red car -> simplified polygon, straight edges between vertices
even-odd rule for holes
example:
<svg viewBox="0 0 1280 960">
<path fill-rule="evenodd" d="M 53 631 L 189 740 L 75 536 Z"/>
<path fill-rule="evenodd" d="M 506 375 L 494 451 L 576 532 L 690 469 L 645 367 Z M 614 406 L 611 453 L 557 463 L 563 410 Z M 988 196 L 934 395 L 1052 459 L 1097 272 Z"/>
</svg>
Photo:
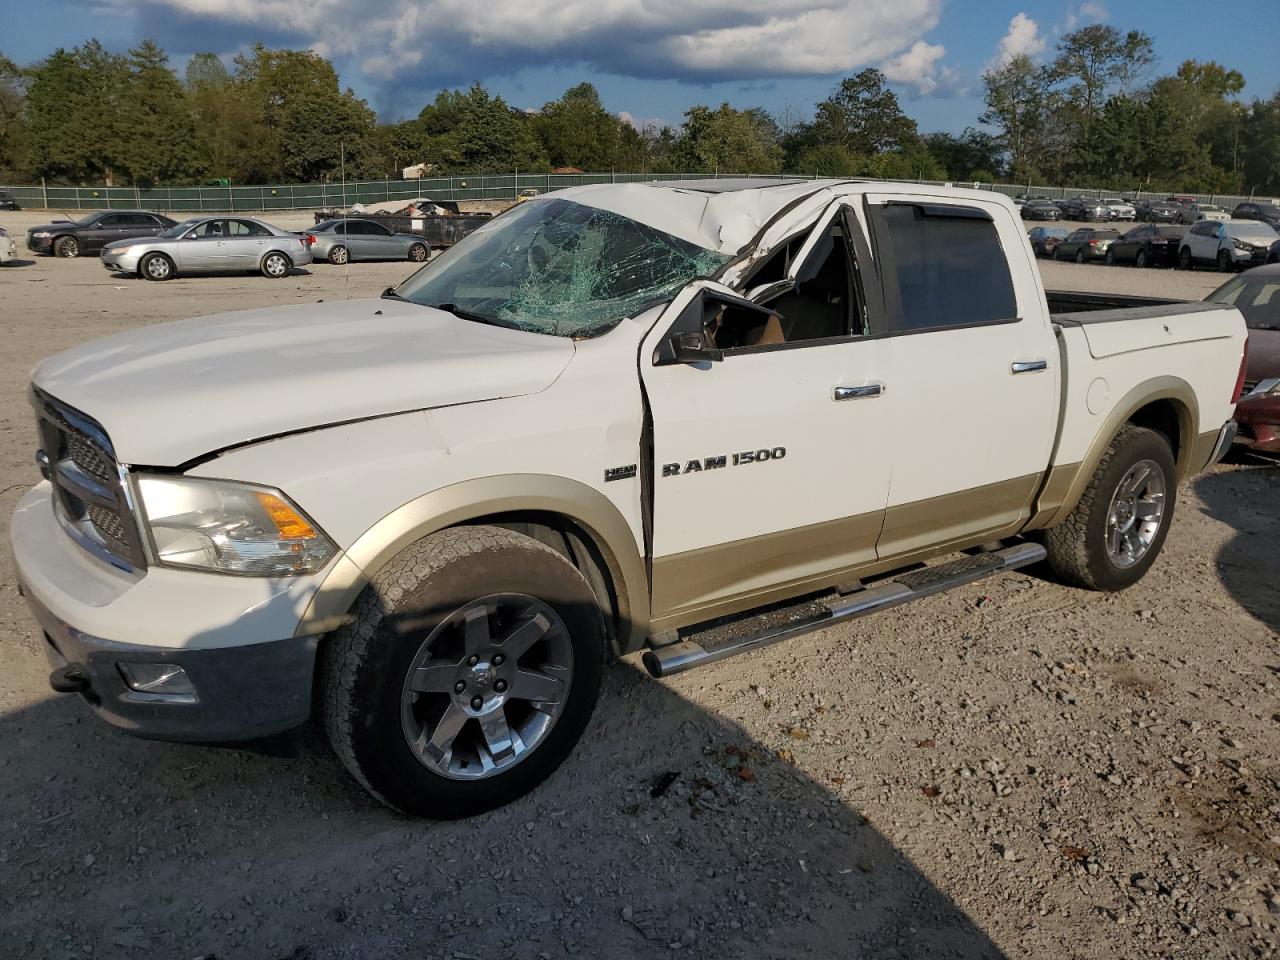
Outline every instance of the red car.
<svg viewBox="0 0 1280 960">
<path fill-rule="evenodd" d="M 1235 306 L 1241 311 L 1249 328 L 1248 357 L 1244 390 L 1235 415 L 1239 430 L 1238 441 L 1252 449 L 1280 453 L 1280 264 L 1254 268 L 1228 281 L 1208 296 L 1207 300 Z"/>
</svg>

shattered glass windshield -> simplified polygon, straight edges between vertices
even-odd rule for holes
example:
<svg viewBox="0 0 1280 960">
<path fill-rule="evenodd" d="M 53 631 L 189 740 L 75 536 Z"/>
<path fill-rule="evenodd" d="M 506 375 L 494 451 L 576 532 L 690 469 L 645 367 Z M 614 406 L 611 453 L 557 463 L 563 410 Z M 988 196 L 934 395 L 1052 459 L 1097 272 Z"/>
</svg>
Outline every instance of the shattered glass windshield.
<svg viewBox="0 0 1280 960">
<path fill-rule="evenodd" d="M 577 337 L 594 335 L 651 305 L 667 300 L 691 280 L 711 275 L 731 258 L 612 212 L 553 197 L 524 203 L 481 227 L 396 289 L 396 296 L 420 304 L 447 309 L 465 318 L 551 335 Z"/>
</svg>

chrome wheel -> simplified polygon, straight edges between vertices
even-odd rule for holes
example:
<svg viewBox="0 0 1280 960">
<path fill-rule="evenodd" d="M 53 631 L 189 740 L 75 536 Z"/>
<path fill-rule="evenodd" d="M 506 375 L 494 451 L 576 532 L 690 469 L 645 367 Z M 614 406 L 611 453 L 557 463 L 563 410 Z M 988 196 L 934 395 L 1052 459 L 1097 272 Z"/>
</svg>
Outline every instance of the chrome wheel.
<svg viewBox="0 0 1280 960">
<path fill-rule="evenodd" d="M 168 278 L 172 270 L 170 262 L 164 256 L 153 256 L 148 258 L 144 265 L 145 272 L 149 278 L 156 280 L 164 280 Z"/>
<path fill-rule="evenodd" d="M 286 257 L 282 254 L 274 253 L 267 256 L 263 263 L 263 270 L 269 277 L 278 278 L 285 276 L 289 269 L 289 263 Z"/>
<path fill-rule="evenodd" d="M 348 262 L 349 256 L 347 248 L 343 246 L 337 246 L 330 251 L 329 258 L 330 262 L 336 265 L 342 265 Z"/>
<path fill-rule="evenodd" d="M 1128 470 L 1113 495 L 1107 515 L 1106 538 L 1107 555 L 1114 565 L 1122 569 L 1133 566 L 1146 555 L 1159 532 L 1165 512 L 1166 490 L 1164 472 L 1153 460 L 1143 459 Z"/>
<path fill-rule="evenodd" d="M 75 258 L 79 256 L 79 249 L 78 240 L 73 237 L 62 237 L 56 244 L 55 251 L 58 256 L 66 258 Z"/>
<path fill-rule="evenodd" d="M 401 724 L 404 737 L 417 760 L 434 772 L 453 779 L 480 779 L 504 771 L 528 756 L 548 736 L 566 702 L 573 674 L 573 647 L 565 625 L 557 613 L 544 602 L 521 594 L 497 594 L 468 603 L 440 623 L 422 643 L 408 670 L 401 696 Z"/>
<path fill-rule="evenodd" d="M 421 262 L 426 260 L 428 256 L 428 250 L 426 246 L 422 244 L 415 244 L 410 248 L 409 255 L 409 260 L 416 262 Z"/>
</svg>

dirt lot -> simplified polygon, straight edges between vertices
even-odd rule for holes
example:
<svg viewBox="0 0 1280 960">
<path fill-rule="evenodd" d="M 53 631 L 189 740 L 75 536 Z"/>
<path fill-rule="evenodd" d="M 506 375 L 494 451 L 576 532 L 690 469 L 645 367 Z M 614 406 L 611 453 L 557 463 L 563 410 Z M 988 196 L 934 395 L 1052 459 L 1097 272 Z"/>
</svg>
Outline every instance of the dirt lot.
<svg viewBox="0 0 1280 960">
<path fill-rule="evenodd" d="M 580 751 L 539 791 L 510 807 L 464 823 L 415 823 L 387 813 L 351 782 L 315 731 L 262 752 L 130 740 L 92 719 L 79 701 L 51 694 L 39 638 L 17 593 L 8 551 L 0 548 L 0 957 L 294 958 L 701 957 L 1273 957 L 1280 923 L 1280 650 L 1280 468 L 1254 460 L 1218 468 L 1184 487 L 1164 557 L 1141 584 L 1121 596 L 1081 593 L 1017 573 L 661 683 L 647 679 L 634 661 L 615 666 Z M 37 480 L 25 377 L 37 359 L 84 340 L 147 323 L 241 307 L 371 295 L 410 272 L 407 264 L 316 267 L 287 280 L 206 277 L 161 284 L 109 278 L 95 261 L 40 260 L 0 270 L 0 534 L 21 491 Z M 1048 286 L 1196 297 L 1218 284 L 1220 276 L 1046 264 Z M 678 775 L 664 794 L 650 788 L 666 772 Z"/>
</svg>

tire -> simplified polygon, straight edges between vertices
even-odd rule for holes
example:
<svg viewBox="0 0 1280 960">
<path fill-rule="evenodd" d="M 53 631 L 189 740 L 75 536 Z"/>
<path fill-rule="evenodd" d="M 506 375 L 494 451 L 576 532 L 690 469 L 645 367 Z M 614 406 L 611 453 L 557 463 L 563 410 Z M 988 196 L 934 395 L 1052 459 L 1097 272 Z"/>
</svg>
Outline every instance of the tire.
<svg viewBox="0 0 1280 960">
<path fill-rule="evenodd" d="M 430 251 L 427 245 L 423 243 L 415 243 L 409 248 L 408 255 L 408 259 L 413 262 L 424 262 L 428 259 Z"/>
<path fill-rule="evenodd" d="M 1109 266 L 1116 266 L 1116 259 L 1112 250 L 1109 247 L 1105 256 L 1105 263 Z"/>
<path fill-rule="evenodd" d="M 292 268 L 292 263 L 287 255 L 278 251 L 272 251 L 263 257 L 260 267 L 261 273 L 268 278 L 275 279 L 281 279 L 287 276 Z"/>
<path fill-rule="evenodd" d="M 1234 264 L 1229 253 L 1224 250 L 1220 250 L 1217 257 L 1217 268 L 1219 272 L 1233 272 L 1234 268 Z"/>
<path fill-rule="evenodd" d="M 341 245 L 337 245 L 330 249 L 327 259 L 331 264 L 338 265 L 346 265 L 349 261 L 349 251 L 347 247 Z"/>
<path fill-rule="evenodd" d="M 1060 252 L 1059 247 L 1055 247 L 1052 255 L 1051 259 L 1055 261 L 1060 261 Z"/>
<path fill-rule="evenodd" d="M 554 549 L 534 539 L 498 527 L 476 526 L 445 529 L 409 546 L 383 569 L 356 602 L 352 622 L 328 638 L 320 663 L 324 721 L 332 747 L 352 775 L 380 801 L 406 814 L 441 819 L 468 817 L 510 802 L 533 789 L 558 768 L 579 741 L 599 696 L 605 652 L 604 625 L 591 588 L 578 570 Z M 503 743 L 513 752 L 498 760 L 478 717 L 502 715 Z M 559 700 L 536 702 L 520 694 L 558 692 Z M 443 733 L 449 750 L 433 754 L 428 744 Z M 421 694 L 408 689 L 413 676 L 429 677 Z M 546 629 L 533 640 L 518 636 L 532 624 Z M 500 651 L 525 648 L 503 662 Z"/>
<path fill-rule="evenodd" d="M 1156 560 L 1165 541 L 1174 512 L 1177 488 L 1176 467 L 1168 439 L 1156 431 L 1126 424 L 1110 444 L 1076 507 L 1061 524 L 1048 530 L 1045 537 L 1049 568 L 1059 581 L 1097 591 L 1120 591 L 1139 581 Z M 1147 479 L 1140 479 L 1138 487 L 1130 491 L 1129 486 L 1143 470 L 1149 471 Z"/>
<path fill-rule="evenodd" d="M 145 256 L 139 263 L 139 273 L 143 278 L 153 281 L 163 281 L 171 279 L 175 274 L 175 268 L 172 260 L 163 254 L 153 253 Z"/>
<path fill-rule="evenodd" d="M 1085 264 L 1087 260 L 1086 256 L 1083 250 L 1078 250 L 1073 261 L 1077 264 Z"/>
<path fill-rule="evenodd" d="M 80 246 L 76 237 L 65 236 L 58 239 L 54 242 L 53 249 L 56 256 L 66 258 L 77 258 L 80 254 Z"/>
<path fill-rule="evenodd" d="M 1193 269 L 1193 262 L 1189 248 L 1184 247 L 1179 251 L 1178 266 L 1180 270 L 1189 271 Z"/>
<path fill-rule="evenodd" d="M 1140 249 L 1137 253 L 1135 259 L 1135 267 L 1139 269 L 1146 269 L 1149 265 L 1148 255 L 1145 249 Z"/>
</svg>

